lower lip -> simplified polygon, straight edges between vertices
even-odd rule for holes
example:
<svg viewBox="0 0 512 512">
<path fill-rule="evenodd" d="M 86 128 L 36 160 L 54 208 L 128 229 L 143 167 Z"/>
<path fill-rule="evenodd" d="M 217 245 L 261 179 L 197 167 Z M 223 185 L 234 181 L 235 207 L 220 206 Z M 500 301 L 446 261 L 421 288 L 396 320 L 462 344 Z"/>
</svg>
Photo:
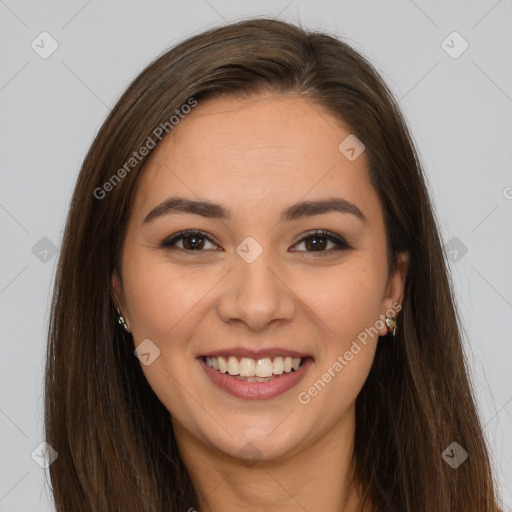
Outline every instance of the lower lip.
<svg viewBox="0 0 512 512">
<path fill-rule="evenodd" d="M 276 397 L 284 393 L 294 387 L 304 376 L 309 367 L 313 365 L 314 361 L 311 357 L 307 357 L 299 369 L 289 373 L 284 373 L 277 377 L 267 382 L 248 382 L 239 380 L 229 375 L 215 370 L 206 364 L 202 357 L 197 359 L 214 384 L 236 397 L 251 400 L 262 400 Z"/>
</svg>

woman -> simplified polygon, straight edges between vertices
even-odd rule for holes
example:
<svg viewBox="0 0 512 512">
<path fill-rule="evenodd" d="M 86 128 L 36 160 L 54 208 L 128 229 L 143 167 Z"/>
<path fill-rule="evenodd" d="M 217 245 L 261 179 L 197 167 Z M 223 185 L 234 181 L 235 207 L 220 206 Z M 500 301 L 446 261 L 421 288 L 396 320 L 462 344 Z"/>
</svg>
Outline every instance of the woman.
<svg viewBox="0 0 512 512">
<path fill-rule="evenodd" d="M 46 440 L 59 454 L 50 471 L 57 511 L 295 510 L 449 512 L 498 511 L 487 450 L 467 375 L 454 300 L 433 211 L 418 158 L 398 107 L 378 74 L 364 58 L 340 40 L 274 20 L 253 19 L 202 33 L 166 52 L 141 73 L 122 96 L 97 135 L 80 171 L 66 226 L 52 304 L 46 375 Z"/>
</svg>

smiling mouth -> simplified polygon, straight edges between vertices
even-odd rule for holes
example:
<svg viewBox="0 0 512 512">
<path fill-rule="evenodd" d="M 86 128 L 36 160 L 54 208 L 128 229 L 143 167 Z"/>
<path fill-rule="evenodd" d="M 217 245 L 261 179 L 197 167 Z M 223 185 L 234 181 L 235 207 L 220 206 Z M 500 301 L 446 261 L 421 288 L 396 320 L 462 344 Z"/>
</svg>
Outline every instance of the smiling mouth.
<svg viewBox="0 0 512 512">
<path fill-rule="evenodd" d="M 204 356 L 202 358 L 206 365 L 220 373 L 228 374 L 238 380 L 249 382 L 265 382 L 279 378 L 281 376 L 297 371 L 309 357 L 300 358 L 300 357 L 281 356 L 260 358 L 256 359 L 244 357 L 226 356 Z"/>
</svg>

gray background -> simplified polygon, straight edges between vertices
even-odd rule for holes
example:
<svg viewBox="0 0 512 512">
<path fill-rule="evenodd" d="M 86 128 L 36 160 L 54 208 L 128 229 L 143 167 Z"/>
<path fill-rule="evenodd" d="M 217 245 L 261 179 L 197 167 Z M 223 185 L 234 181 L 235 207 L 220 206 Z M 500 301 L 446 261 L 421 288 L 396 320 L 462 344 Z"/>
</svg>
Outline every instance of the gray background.
<svg viewBox="0 0 512 512">
<path fill-rule="evenodd" d="M 511 384 L 512 340 L 510 325 L 512 314 L 512 176 L 510 165 L 512 158 L 512 4 L 511 0 L 449 1 L 404 0 L 390 1 L 249 1 L 195 0 L 185 3 L 154 1 L 88 1 L 48 2 L 0 0 L 2 69 L 0 83 L 2 165 L 0 195 L 0 218 L 2 233 L 0 278 L 1 344 L 0 371 L 0 511 L 53 511 L 45 484 L 46 473 L 30 456 L 42 441 L 42 385 L 46 327 L 51 287 L 67 208 L 82 159 L 109 110 L 126 86 L 157 54 L 186 37 L 216 25 L 256 15 L 275 16 L 341 36 L 372 61 L 396 94 L 416 141 L 429 180 L 449 258 L 461 313 L 469 342 L 467 349 L 479 406 L 506 509 L 512 511 L 512 388 Z M 39 55 L 51 49 L 51 39 L 39 35 L 45 30 L 58 42 L 58 49 L 45 59 Z M 470 47 L 459 56 L 466 40 Z M 450 36 L 455 30 L 463 37 Z"/>
</svg>

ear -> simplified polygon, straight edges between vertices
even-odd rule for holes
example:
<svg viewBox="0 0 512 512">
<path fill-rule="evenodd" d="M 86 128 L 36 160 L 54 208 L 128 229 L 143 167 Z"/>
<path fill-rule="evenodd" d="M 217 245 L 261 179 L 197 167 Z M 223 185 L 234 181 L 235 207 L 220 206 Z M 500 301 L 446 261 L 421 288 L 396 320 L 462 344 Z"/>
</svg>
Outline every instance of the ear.
<svg viewBox="0 0 512 512">
<path fill-rule="evenodd" d="M 406 276 L 409 268 L 410 256 L 407 251 L 396 253 L 397 267 L 390 276 L 386 288 L 384 298 L 382 303 L 381 318 L 392 316 L 397 317 L 403 301 Z M 388 330 L 387 324 L 379 331 L 379 335 L 383 336 L 387 334 Z"/>
<path fill-rule="evenodd" d="M 116 307 L 124 319 L 129 328 L 130 324 L 126 308 L 126 303 L 124 295 L 123 286 L 117 268 L 114 268 L 111 279 L 112 291 L 112 298 Z"/>
</svg>

